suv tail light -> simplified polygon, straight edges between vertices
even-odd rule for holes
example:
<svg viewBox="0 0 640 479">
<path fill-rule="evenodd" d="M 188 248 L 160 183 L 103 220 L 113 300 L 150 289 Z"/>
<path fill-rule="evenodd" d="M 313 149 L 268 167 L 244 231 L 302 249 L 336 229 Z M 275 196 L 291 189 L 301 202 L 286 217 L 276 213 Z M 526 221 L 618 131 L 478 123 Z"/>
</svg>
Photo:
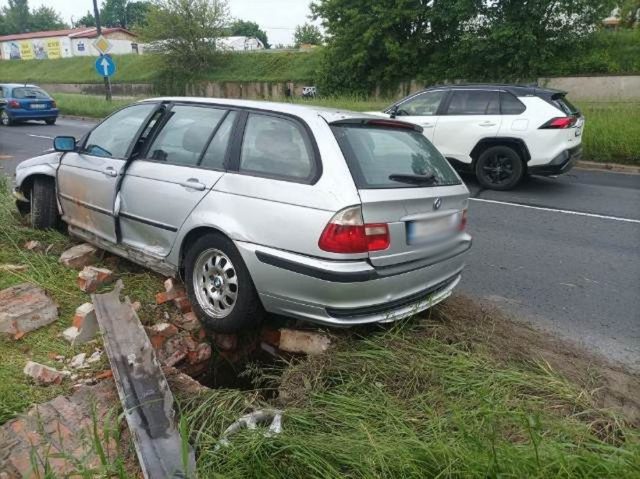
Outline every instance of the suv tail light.
<svg viewBox="0 0 640 479">
<path fill-rule="evenodd" d="M 388 249 L 390 243 L 390 237 L 387 223 L 377 223 L 365 224 L 363 220 L 361 206 L 355 206 L 343 209 L 334 215 L 322 232 L 318 244 L 321 250 L 334 253 L 363 253 Z"/>
<path fill-rule="evenodd" d="M 541 129 L 564 129 L 572 127 L 577 122 L 577 117 L 573 116 L 569 116 L 565 117 L 559 117 L 553 118 L 538 128 Z"/>
<path fill-rule="evenodd" d="M 22 108 L 19 102 L 15 100 L 10 100 L 8 103 L 9 108 L 16 109 Z"/>
</svg>

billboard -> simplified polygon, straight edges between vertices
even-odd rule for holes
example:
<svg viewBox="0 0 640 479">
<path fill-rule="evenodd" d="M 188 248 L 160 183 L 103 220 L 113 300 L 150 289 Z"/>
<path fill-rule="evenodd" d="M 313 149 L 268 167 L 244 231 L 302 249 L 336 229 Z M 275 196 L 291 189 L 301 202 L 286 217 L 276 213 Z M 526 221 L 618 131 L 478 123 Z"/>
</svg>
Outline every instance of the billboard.
<svg viewBox="0 0 640 479">
<path fill-rule="evenodd" d="M 18 41 L 11 41 L 9 47 L 9 59 L 15 59 L 27 60 L 36 59 L 54 59 L 61 58 L 61 46 L 60 39 L 54 38 L 48 39 L 38 39 Z"/>
</svg>

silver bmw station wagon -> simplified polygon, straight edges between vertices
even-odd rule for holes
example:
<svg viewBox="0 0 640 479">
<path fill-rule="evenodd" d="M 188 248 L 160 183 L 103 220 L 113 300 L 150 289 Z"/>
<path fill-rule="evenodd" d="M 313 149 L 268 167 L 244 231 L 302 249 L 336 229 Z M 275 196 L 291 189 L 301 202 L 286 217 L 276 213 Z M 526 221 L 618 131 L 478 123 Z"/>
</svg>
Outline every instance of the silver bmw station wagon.
<svg viewBox="0 0 640 479">
<path fill-rule="evenodd" d="M 449 296 L 460 280 L 471 238 L 465 231 L 468 190 L 446 160 L 421 133 L 421 128 L 412 124 L 350 112 L 278 103 L 197 98 L 159 98 L 139 102 L 113 113 L 80 140 L 70 137 L 56 137 L 53 152 L 21 163 L 16 172 L 18 207 L 24 213 L 30 212 L 34 227 L 52 228 L 61 217 L 71 234 L 165 275 L 182 276 L 195 312 L 212 331 L 229 332 L 257 326 L 266 311 L 334 326 L 344 326 L 401 319 L 432 306 Z"/>
</svg>

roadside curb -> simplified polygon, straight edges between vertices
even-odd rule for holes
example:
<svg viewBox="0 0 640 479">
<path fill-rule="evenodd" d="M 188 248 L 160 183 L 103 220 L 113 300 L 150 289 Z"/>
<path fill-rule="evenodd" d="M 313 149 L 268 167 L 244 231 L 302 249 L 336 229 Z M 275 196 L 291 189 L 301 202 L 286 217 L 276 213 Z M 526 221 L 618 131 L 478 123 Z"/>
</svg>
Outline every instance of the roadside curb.
<svg viewBox="0 0 640 479">
<path fill-rule="evenodd" d="M 99 118 L 91 117 L 80 116 L 70 115 L 59 115 L 59 118 L 74 120 L 85 121 L 98 122 L 102 119 Z"/>
<path fill-rule="evenodd" d="M 627 165 L 623 164 L 613 163 L 604 163 L 588 161 L 577 161 L 576 168 L 587 170 L 594 170 L 611 172 L 631 174 L 640 174 L 640 166 Z"/>
</svg>

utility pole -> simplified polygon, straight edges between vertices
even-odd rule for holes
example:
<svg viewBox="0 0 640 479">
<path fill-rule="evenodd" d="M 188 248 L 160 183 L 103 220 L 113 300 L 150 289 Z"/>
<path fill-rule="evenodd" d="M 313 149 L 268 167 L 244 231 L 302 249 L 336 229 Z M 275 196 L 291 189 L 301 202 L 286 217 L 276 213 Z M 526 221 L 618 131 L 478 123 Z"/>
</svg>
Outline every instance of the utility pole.
<svg viewBox="0 0 640 479">
<path fill-rule="evenodd" d="M 100 37 L 102 33 L 100 21 L 100 15 L 97 0 L 93 0 L 94 14 L 96 27 L 96 31 L 97 37 Z M 105 96 L 107 101 L 112 101 L 112 96 L 111 85 L 110 80 L 108 76 L 103 76 L 105 88 Z"/>
</svg>

